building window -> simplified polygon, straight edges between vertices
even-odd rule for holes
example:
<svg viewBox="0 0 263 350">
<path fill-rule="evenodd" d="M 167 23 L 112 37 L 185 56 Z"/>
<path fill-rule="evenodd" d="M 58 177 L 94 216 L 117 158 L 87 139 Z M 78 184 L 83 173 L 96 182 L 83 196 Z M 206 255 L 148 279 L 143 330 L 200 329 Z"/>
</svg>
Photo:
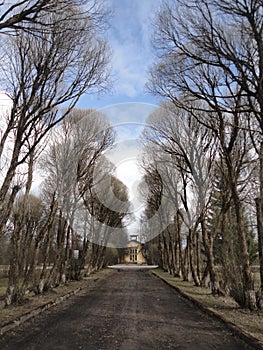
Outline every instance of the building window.
<svg viewBox="0 0 263 350">
<path fill-rule="evenodd" d="M 129 251 L 130 258 L 130 262 L 137 262 L 138 258 L 137 253 L 138 255 L 138 249 L 136 248 L 130 248 Z"/>
</svg>

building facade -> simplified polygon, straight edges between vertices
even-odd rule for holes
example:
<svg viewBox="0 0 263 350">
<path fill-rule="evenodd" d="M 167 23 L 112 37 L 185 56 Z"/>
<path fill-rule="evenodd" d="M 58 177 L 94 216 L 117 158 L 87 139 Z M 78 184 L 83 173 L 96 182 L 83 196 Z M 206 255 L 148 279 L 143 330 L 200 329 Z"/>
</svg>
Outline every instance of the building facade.
<svg viewBox="0 0 263 350">
<path fill-rule="evenodd" d="M 146 264 L 146 261 L 143 255 L 143 245 L 139 242 L 137 238 L 138 236 L 136 235 L 132 235 L 126 247 L 126 251 L 124 257 L 124 263 L 129 264 Z"/>
</svg>

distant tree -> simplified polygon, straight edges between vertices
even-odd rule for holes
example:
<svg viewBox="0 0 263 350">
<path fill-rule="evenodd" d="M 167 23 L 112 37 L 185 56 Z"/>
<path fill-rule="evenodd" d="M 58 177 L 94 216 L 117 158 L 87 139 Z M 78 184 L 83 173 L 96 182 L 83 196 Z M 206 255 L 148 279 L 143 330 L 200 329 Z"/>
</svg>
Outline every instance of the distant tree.
<svg viewBox="0 0 263 350">
<path fill-rule="evenodd" d="M 100 168 L 101 169 L 99 177 L 95 177 L 89 184 L 89 188 L 86 187 L 86 191 L 82 194 L 85 206 L 88 210 L 92 218 L 92 224 L 89 240 L 90 241 L 92 250 L 88 264 L 89 266 L 89 272 L 99 269 L 104 265 L 104 258 L 106 251 L 106 247 L 114 245 L 121 248 L 127 243 L 127 234 L 125 228 L 128 222 L 130 215 L 130 203 L 128 199 L 128 194 L 127 187 L 111 173 L 108 172 L 103 165 L 105 164 L 105 160 L 100 164 Z"/>
<path fill-rule="evenodd" d="M 206 210 L 210 199 L 211 187 L 212 189 L 210 174 L 216 148 L 213 147 L 214 141 L 214 137 L 200 124 L 189 113 L 177 108 L 173 105 L 167 103 L 151 114 L 147 121 L 147 126 L 144 132 L 144 140 L 150 144 L 158 146 L 162 156 L 158 159 L 155 152 L 155 159 L 160 166 L 160 171 L 164 189 L 163 193 L 168 193 L 175 206 L 175 213 L 179 210 L 181 205 L 185 212 L 184 221 L 189 229 L 188 240 L 188 245 L 190 262 L 192 275 L 194 280 L 197 285 L 201 284 L 200 278 L 196 269 L 196 265 L 194 255 L 194 246 L 201 247 L 198 241 L 199 235 L 198 227 L 200 224 L 200 229 L 202 233 L 202 240 L 207 261 L 207 269 L 209 272 L 213 293 L 217 293 L 219 289 L 216 273 L 215 272 L 213 250 L 213 236 L 211 232 L 208 232 L 206 222 Z M 175 191 L 176 187 L 167 178 L 166 173 L 169 166 L 176 174 L 180 174 L 178 178 L 181 184 L 180 188 Z M 190 190 L 193 195 L 188 195 Z M 179 192 L 180 200 L 177 197 Z M 199 258 L 199 252 L 196 257 Z"/>
<path fill-rule="evenodd" d="M 103 114 L 93 110 L 89 110 L 73 109 L 71 112 L 56 129 L 51 137 L 49 146 L 41 159 L 41 167 L 45 175 L 43 193 L 46 203 L 52 203 L 53 199 L 54 193 L 58 204 L 59 210 L 55 227 L 57 240 L 56 247 L 56 257 L 50 275 L 45 269 L 45 265 L 38 289 L 40 291 L 65 281 L 67 278 L 80 277 L 80 270 L 84 269 L 91 238 L 90 234 L 93 229 L 93 219 L 85 207 L 82 197 L 84 188 L 94 175 L 94 168 L 105 150 L 111 147 L 114 140 L 114 133 L 107 119 Z M 46 262 L 52 243 L 52 237 L 54 233 L 52 230 L 46 233 L 48 242 L 50 246 L 46 245 L 45 257 Z M 81 263 L 77 266 L 73 254 L 73 250 L 81 250 Z M 76 241 L 81 241 L 81 248 L 77 242 Z M 70 274 L 66 273 L 70 270 Z"/>
<path fill-rule="evenodd" d="M 35 279 L 37 274 L 36 267 L 39 261 L 39 257 L 43 236 L 46 231 L 46 227 L 50 224 L 51 217 L 46 215 L 46 211 L 44 205 L 39 198 L 27 193 L 17 198 L 12 212 L 11 221 L 13 225 L 11 240 L 11 246 L 10 263 L 8 287 L 6 292 L 5 303 L 7 306 L 13 303 L 19 303 L 22 301 L 30 283 Z M 51 212 L 54 217 L 55 208 Z"/>
</svg>

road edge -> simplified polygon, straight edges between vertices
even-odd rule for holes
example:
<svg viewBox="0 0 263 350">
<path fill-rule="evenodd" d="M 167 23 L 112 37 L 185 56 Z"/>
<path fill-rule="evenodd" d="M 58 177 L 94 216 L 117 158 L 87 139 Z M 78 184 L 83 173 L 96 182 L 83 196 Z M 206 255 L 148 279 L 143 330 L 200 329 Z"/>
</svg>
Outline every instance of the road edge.
<svg viewBox="0 0 263 350">
<path fill-rule="evenodd" d="M 60 304 L 71 297 L 75 295 L 84 289 L 83 287 L 77 287 L 76 289 L 72 290 L 65 294 L 57 297 L 51 301 L 49 301 L 46 303 L 42 305 L 38 306 L 18 317 L 8 322 L 2 326 L 0 328 L 0 338 L 4 335 L 10 331 L 11 331 L 37 316 L 50 309 L 51 308 Z M 95 282 L 104 278 L 108 278 L 108 275 L 99 277 L 96 277 L 96 273 L 95 272 L 93 282 Z"/>
<path fill-rule="evenodd" d="M 151 274 L 158 278 L 162 281 L 167 285 L 177 291 L 184 298 L 192 303 L 205 313 L 208 315 L 213 317 L 217 319 L 227 327 L 230 331 L 248 344 L 256 349 L 261 350 L 263 349 L 263 343 L 258 339 L 254 337 L 250 334 L 246 332 L 238 326 L 232 322 L 226 319 L 221 315 L 219 314 L 214 310 L 205 306 L 197 300 L 186 294 L 179 288 L 178 287 L 171 284 L 163 277 L 159 275 L 153 270 L 150 270 Z"/>
<path fill-rule="evenodd" d="M 77 294 L 82 288 L 78 287 L 78 288 L 62 296 L 58 297 L 54 300 L 46 303 L 46 304 L 39 306 L 28 312 L 24 314 L 16 319 L 9 322 L 0 328 L 0 336 L 2 336 L 6 333 L 14 329 L 22 324 L 38 315 L 47 310 L 61 303 L 66 300 L 72 296 Z"/>
</svg>

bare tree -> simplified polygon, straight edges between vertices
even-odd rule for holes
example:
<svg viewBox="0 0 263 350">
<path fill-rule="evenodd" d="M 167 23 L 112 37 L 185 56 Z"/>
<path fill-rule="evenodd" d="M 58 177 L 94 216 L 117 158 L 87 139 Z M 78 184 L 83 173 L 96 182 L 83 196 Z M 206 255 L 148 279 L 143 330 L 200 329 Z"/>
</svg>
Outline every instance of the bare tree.
<svg viewBox="0 0 263 350">
<path fill-rule="evenodd" d="M 169 166 L 180 172 L 180 180 L 182 184 L 180 199 L 186 214 L 184 220 L 187 224 L 189 229 L 188 241 L 189 245 L 189 254 L 192 273 L 196 284 L 200 285 L 201 281 L 198 275 L 194 261 L 193 248 L 196 237 L 198 237 L 198 225 L 200 224 L 207 263 L 210 276 L 212 289 L 215 294 L 219 291 L 219 286 L 215 272 L 213 250 L 213 235 L 207 230 L 206 221 L 206 212 L 210 197 L 211 187 L 210 176 L 215 150 L 213 146 L 214 140 L 213 136 L 205 129 L 188 113 L 186 113 L 170 104 L 166 104 L 161 107 L 149 117 L 148 122 L 149 126 L 144 133 L 144 138 L 150 143 L 158 145 L 162 153 L 163 166 L 165 170 Z M 165 175 L 161 177 L 164 181 L 164 192 L 168 192 L 173 199 L 176 211 L 180 209 L 178 206 L 178 195 L 166 180 Z M 189 188 L 192 193 L 192 200 L 189 199 L 189 190 L 186 190 L 187 181 L 190 184 Z M 194 196 L 196 196 L 196 202 L 193 202 Z M 171 155 L 165 158 L 165 154 Z M 165 191 L 166 185 L 168 189 Z"/>
<path fill-rule="evenodd" d="M 90 239 L 92 243 L 92 253 L 89 260 L 89 272 L 100 269 L 103 265 L 107 246 L 115 241 L 119 246 L 123 239 L 123 235 L 125 227 L 125 221 L 129 215 L 129 204 L 127 187 L 112 174 L 105 173 L 104 176 L 111 178 L 110 188 L 107 183 L 108 182 L 100 181 L 97 189 L 91 188 L 92 191 L 83 196 L 85 205 L 95 220 L 93 235 Z M 103 174 L 103 169 L 100 170 Z"/>
<path fill-rule="evenodd" d="M 18 30 L 25 31 L 37 34 L 38 32 L 35 24 L 40 25 L 48 31 L 49 27 L 42 17 L 51 13 L 58 12 L 62 13 L 67 11 L 69 6 L 73 6 L 77 9 L 86 4 L 86 9 L 82 11 L 83 15 L 92 8 L 98 10 L 99 4 L 95 1 L 89 1 L 79 0 L 75 1 L 69 0 L 52 0 L 48 1 L 44 0 L 33 0 L 9 1 L 3 0 L 0 4 L 1 15 L 0 18 L 0 29 L 3 34 L 14 34 Z M 68 13 L 65 20 L 68 20 L 72 14 Z"/>
<path fill-rule="evenodd" d="M 56 198 L 60 211 L 57 228 L 57 235 L 59 238 L 56 245 L 57 257 L 45 285 L 45 289 L 66 279 L 66 273 L 69 268 L 73 272 L 71 265 L 75 263 L 73 255 L 69 256 L 69 252 L 74 250 L 74 243 L 76 235 L 79 234 L 82 241 L 82 257 L 83 263 L 75 268 L 85 267 L 86 256 L 89 246 L 88 232 L 93 231 L 93 219 L 88 214 L 82 199 L 84 193 L 88 187 L 88 182 L 94 177 L 94 167 L 102 156 L 102 152 L 111 147 L 114 140 L 114 133 L 109 123 L 104 115 L 98 112 L 91 110 L 84 110 L 74 109 L 57 129 L 53 133 L 50 146 L 41 160 L 42 168 L 46 173 L 44 192 L 47 203 L 51 202 L 53 194 L 56 193 Z M 64 261 L 60 256 L 66 244 L 66 253 Z M 109 170 L 106 167 L 104 171 Z"/>
<path fill-rule="evenodd" d="M 19 190 L 19 186 L 11 186 L 18 166 L 26 161 L 35 148 L 40 145 L 47 133 L 67 115 L 75 105 L 82 94 L 96 92 L 105 89 L 108 76 L 107 67 L 109 59 L 109 52 L 105 41 L 101 37 L 99 32 L 103 19 L 101 13 L 96 13 L 97 7 L 92 6 L 84 13 L 72 2 L 63 2 L 63 11 L 43 13 L 39 11 L 39 17 L 44 23 L 38 21 L 29 25 L 37 30 L 37 34 L 17 29 L 16 35 L 4 38 L 5 44 L 2 48 L 3 55 L 2 64 L 5 68 L 1 77 L 5 84 L 5 88 L 12 100 L 12 108 L 3 132 L 0 144 L 0 154 L 1 156 L 8 136 L 12 133 L 13 145 L 10 160 L 4 174 L 4 179 L 0 189 L 0 202 L 4 202 L 10 190 L 11 194 L 6 206 L 2 207 L 0 229 L 2 231 L 8 219 L 15 195 Z M 25 145 L 30 138 L 35 140 L 26 151 Z M 67 109 L 60 110 L 59 106 L 67 104 Z M 47 2 L 37 1 L 38 5 Z M 50 28 L 47 32 L 46 27 Z"/>
<path fill-rule="evenodd" d="M 167 1 L 157 16 L 156 23 L 156 47 L 159 51 L 160 62 L 153 67 L 149 87 L 151 91 L 170 99 L 179 107 L 187 110 L 202 124 L 213 131 L 220 141 L 220 147 L 227 165 L 229 180 L 232 190 L 232 196 L 235 203 L 236 217 L 239 227 L 240 248 L 243 256 L 244 305 L 254 308 L 254 296 L 250 293 L 253 287 L 243 219 L 243 210 L 238 191 L 237 178 L 239 171 L 236 165 L 243 162 L 245 155 L 240 148 L 239 159 L 235 157 L 236 148 L 242 136 L 241 130 L 248 130 L 260 161 L 262 148 L 259 136 L 262 132 L 262 61 L 262 3 L 254 1 L 236 1 L 229 3 L 223 0 L 204 1 L 191 1 L 179 0 L 175 5 Z M 259 171 L 260 194 L 262 191 L 262 167 Z M 247 153 L 249 149 L 243 148 L 243 152 Z M 258 226 L 263 226 L 259 219 Z M 247 138 L 243 138 L 245 144 Z"/>
<path fill-rule="evenodd" d="M 144 172 L 144 181 L 148 185 L 148 189 L 144 188 L 143 183 L 140 190 L 145 202 L 146 208 L 141 219 L 143 232 L 146 241 L 152 241 L 152 245 L 156 245 L 155 234 L 158 238 L 158 244 L 160 261 L 159 265 L 174 275 L 181 275 L 183 268 L 183 259 L 181 223 L 182 216 L 178 215 L 183 204 L 179 194 L 181 187 L 180 176 L 174 164 L 174 160 L 171 155 L 164 153 L 162 147 L 158 148 L 158 145 L 154 145 L 150 143 L 148 137 L 146 137 L 147 141 L 142 137 L 144 148 L 143 156 L 141 162 L 141 166 Z M 147 130 L 144 134 L 150 135 L 150 131 L 147 126 Z M 147 248 L 151 247 L 150 243 Z M 146 249 L 146 254 L 149 252 Z"/>
<path fill-rule="evenodd" d="M 14 226 L 12 236 L 12 252 L 9 276 L 9 283 L 6 295 L 6 305 L 23 300 L 25 294 L 30 282 L 33 282 L 35 291 L 39 293 L 70 278 L 79 278 L 79 267 L 76 263 L 72 252 L 78 248 L 76 240 L 79 233 L 76 229 L 79 225 L 78 221 L 82 221 L 84 206 L 80 191 L 84 190 L 80 184 L 80 178 L 92 173 L 94 165 L 101 155 L 103 151 L 110 147 L 114 139 L 114 134 L 105 117 L 100 113 L 90 110 L 72 110 L 64 120 L 52 133 L 49 144 L 44 154 L 41 158 L 42 168 L 42 174 L 46 174 L 44 197 L 46 205 L 46 215 L 37 231 L 28 232 L 28 222 L 30 215 L 30 206 L 29 199 L 33 178 L 34 152 L 29 153 L 28 171 L 25 192 L 21 200 L 18 214 L 14 216 Z M 47 270 L 48 257 L 53 245 L 54 240 L 56 240 L 55 257 L 51 271 Z M 43 249 L 43 265 L 39 279 L 36 274 L 36 268 L 40 261 L 40 254 Z M 27 260 L 28 252 L 34 245 L 34 250 L 30 254 L 31 259 Z M 89 245 L 85 238 L 84 250 Z"/>
</svg>

